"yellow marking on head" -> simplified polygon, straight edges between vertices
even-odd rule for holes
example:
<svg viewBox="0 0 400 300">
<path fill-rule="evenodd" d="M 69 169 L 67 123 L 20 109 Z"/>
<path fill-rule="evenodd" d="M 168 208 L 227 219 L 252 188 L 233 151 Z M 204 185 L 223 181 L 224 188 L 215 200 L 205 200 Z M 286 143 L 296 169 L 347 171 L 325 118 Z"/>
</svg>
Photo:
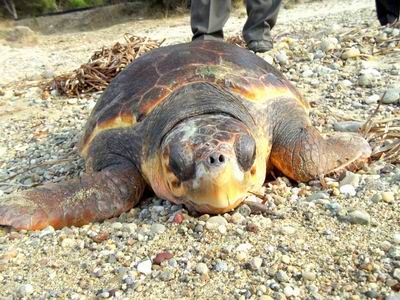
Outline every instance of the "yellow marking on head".
<svg viewBox="0 0 400 300">
<path fill-rule="evenodd" d="M 281 97 L 288 97 L 297 99 L 298 97 L 287 87 L 277 87 L 261 85 L 252 85 L 254 86 L 243 87 L 233 86 L 232 91 L 241 95 L 247 99 L 251 101 L 258 102 L 266 102 L 269 100 L 275 99 Z"/>
<path fill-rule="evenodd" d="M 83 146 L 80 152 L 81 156 L 84 158 L 86 158 L 89 147 L 94 138 L 100 133 L 107 130 L 112 129 L 119 128 L 130 127 L 136 123 L 136 118 L 130 113 L 120 113 L 115 117 L 113 118 L 98 124 L 96 126 L 93 130 L 91 134 L 83 141 Z"/>
</svg>

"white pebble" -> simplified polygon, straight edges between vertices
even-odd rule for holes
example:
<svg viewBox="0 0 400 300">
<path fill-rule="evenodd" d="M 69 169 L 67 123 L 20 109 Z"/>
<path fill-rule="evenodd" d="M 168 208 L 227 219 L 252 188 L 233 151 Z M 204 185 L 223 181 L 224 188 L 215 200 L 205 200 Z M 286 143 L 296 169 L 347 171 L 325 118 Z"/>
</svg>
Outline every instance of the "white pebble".
<svg viewBox="0 0 400 300">
<path fill-rule="evenodd" d="M 342 185 L 339 189 L 341 193 L 347 196 L 354 196 L 356 195 L 356 191 L 354 187 L 355 186 L 353 186 L 349 184 L 344 184 L 346 185 Z"/>
<path fill-rule="evenodd" d="M 146 261 L 139 262 L 137 266 L 137 271 L 141 273 L 147 275 L 152 273 L 152 264 L 151 260 L 144 260 Z"/>
<path fill-rule="evenodd" d="M 198 263 L 195 268 L 197 273 L 202 275 L 203 274 L 209 273 L 208 272 L 209 270 L 206 264 L 204 263 Z"/>
</svg>

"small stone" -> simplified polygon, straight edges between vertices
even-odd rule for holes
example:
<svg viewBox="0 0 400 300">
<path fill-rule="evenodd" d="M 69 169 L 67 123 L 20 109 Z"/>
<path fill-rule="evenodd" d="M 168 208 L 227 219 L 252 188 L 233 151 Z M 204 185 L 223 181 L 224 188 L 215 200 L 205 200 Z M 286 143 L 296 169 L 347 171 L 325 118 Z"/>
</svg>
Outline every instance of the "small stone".
<svg viewBox="0 0 400 300">
<path fill-rule="evenodd" d="M 166 229 L 165 225 L 161 224 L 156 224 L 158 223 L 151 225 L 151 229 L 150 229 L 153 234 L 161 234 L 161 233 L 165 232 Z"/>
<path fill-rule="evenodd" d="M 395 233 L 393 237 L 393 242 L 396 244 L 400 244 L 400 233 Z"/>
<path fill-rule="evenodd" d="M 348 196 L 355 196 L 356 194 L 356 192 L 355 187 L 349 184 L 348 184 L 341 186 L 339 189 L 341 193 L 342 194 Z"/>
<path fill-rule="evenodd" d="M 289 60 L 286 54 L 287 53 L 281 52 L 276 55 L 276 59 L 280 65 L 287 65 L 289 62 Z"/>
<path fill-rule="evenodd" d="M 283 226 L 279 228 L 279 233 L 286 235 L 292 235 L 296 232 L 296 228 L 293 227 L 289 225 L 287 226 Z"/>
<path fill-rule="evenodd" d="M 109 237 L 109 233 L 105 231 L 103 231 L 97 234 L 92 237 L 92 240 L 97 243 L 100 243 L 108 239 Z"/>
<path fill-rule="evenodd" d="M 356 188 L 357 187 L 358 187 L 360 179 L 360 175 L 353 173 L 349 171 L 346 171 L 346 175 L 345 176 L 340 182 L 340 186 L 347 185 L 347 184 L 351 185 Z"/>
<path fill-rule="evenodd" d="M 207 265 L 204 263 L 199 263 L 197 264 L 195 269 L 197 273 L 201 275 L 204 274 L 208 273 L 209 270 L 208 269 Z"/>
<path fill-rule="evenodd" d="M 396 268 L 395 270 L 394 268 L 393 274 L 393 278 L 398 279 L 396 280 L 400 280 L 400 268 Z"/>
<path fill-rule="evenodd" d="M 370 96 L 365 100 L 366 105 L 367 104 L 375 104 L 379 101 L 381 97 L 379 95 L 375 94 Z"/>
<path fill-rule="evenodd" d="M 114 230 L 121 230 L 123 226 L 122 223 L 118 222 L 115 222 L 111 224 L 111 228 Z"/>
<path fill-rule="evenodd" d="M 245 219 L 239 212 L 235 212 L 231 217 L 231 222 L 235 224 L 239 224 L 245 221 Z"/>
<path fill-rule="evenodd" d="M 296 287 L 286 286 L 283 291 L 286 297 L 298 297 L 300 293 L 300 292 L 299 288 Z"/>
<path fill-rule="evenodd" d="M 272 296 L 264 295 L 262 295 L 257 299 L 262 300 L 274 300 L 274 298 L 270 297 Z"/>
<path fill-rule="evenodd" d="M 324 38 L 321 42 L 321 50 L 325 52 L 326 53 L 337 48 L 338 42 L 339 41 L 335 38 L 329 37 L 328 38 Z"/>
<path fill-rule="evenodd" d="M 173 219 L 173 222 L 177 224 L 181 224 L 182 223 L 184 219 L 183 214 L 179 213 L 176 213 Z"/>
<path fill-rule="evenodd" d="M 377 203 L 382 200 L 382 196 L 381 193 L 375 193 L 371 198 L 371 202 L 376 203 Z"/>
<path fill-rule="evenodd" d="M 302 72 L 302 76 L 306 78 L 311 77 L 314 73 L 312 70 L 308 69 Z"/>
<path fill-rule="evenodd" d="M 142 273 L 143 274 L 148 275 L 152 273 L 152 263 L 150 259 L 143 261 L 139 263 L 138 262 L 137 268 L 138 272 Z"/>
<path fill-rule="evenodd" d="M 303 272 L 302 273 L 302 278 L 305 280 L 310 281 L 314 281 L 316 278 L 316 273 L 311 271 L 305 271 Z"/>
<path fill-rule="evenodd" d="M 224 261 L 219 261 L 214 267 L 214 271 L 219 272 L 224 272 L 228 270 L 228 266 L 226 262 Z"/>
<path fill-rule="evenodd" d="M 17 292 L 20 296 L 25 297 L 33 294 L 34 290 L 33 286 L 30 284 L 23 284 L 18 288 Z"/>
<path fill-rule="evenodd" d="M 241 214 L 242 216 L 246 217 L 250 216 L 251 212 L 251 208 L 246 204 L 244 204 L 240 206 L 237 210 L 237 212 Z"/>
<path fill-rule="evenodd" d="M 289 277 L 286 272 L 282 271 L 278 271 L 275 276 L 277 281 L 282 282 L 287 282 L 289 281 Z"/>
<path fill-rule="evenodd" d="M 379 295 L 376 291 L 370 290 L 365 293 L 366 297 L 375 299 L 378 298 Z"/>
<path fill-rule="evenodd" d="M 397 103 L 400 98 L 400 89 L 392 88 L 393 89 L 388 89 L 384 95 L 382 101 L 385 104 L 390 104 Z"/>
<path fill-rule="evenodd" d="M 249 250 L 253 247 L 250 243 L 245 243 L 238 245 L 235 249 L 236 252 L 248 251 Z"/>
<path fill-rule="evenodd" d="M 344 121 L 342 122 L 337 122 L 333 124 L 333 127 L 335 131 L 342 132 L 358 132 L 361 127 L 363 124 L 363 122 L 349 121 Z"/>
<path fill-rule="evenodd" d="M 356 48 L 351 48 L 343 52 L 341 57 L 343 58 L 341 59 L 346 59 L 358 57 L 360 54 L 360 50 Z"/>
<path fill-rule="evenodd" d="M 287 255 L 283 255 L 281 259 L 282 262 L 286 264 L 290 264 L 291 260 L 289 256 Z"/>
<path fill-rule="evenodd" d="M 252 223 L 248 223 L 246 226 L 246 230 L 250 232 L 257 233 L 259 232 L 259 228 L 256 224 Z"/>
<path fill-rule="evenodd" d="M 170 281 L 174 279 L 174 275 L 172 271 L 168 270 L 165 271 L 159 274 L 159 276 L 162 281 Z"/>
<path fill-rule="evenodd" d="M 391 203 L 394 202 L 395 199 L 394 194 L 393 192 L 382 192 L 381 195 L 383 201 L 387 203 Z"/>
<path fill-rule="evenodd" d="M 155 265 L 156 264 L 160 265 L 162 262 L 166 260 L 170 260 L 174 255 L 172 253 L 168 252 L 162 252 L 158 254 L 157 254 L 153 261 Z"/>
<path fill-rule="evenodd" d="M 65 238 L 61 243 L 62 248 L 68 248 L 70 249 L 75 247 L 76 243 L 75 239 L 69 238 Z"/>
<path fill-rule="evenodd" d="M 46 236 L 53 235 L 55 231 L 55 229 L 51 226 L 47 226 L 47 227 L 40 231 L 39 236 L 39 238 L 42 238 Z"/>
<path fill-rule="evenodd" d="M 258 257 L 255 257 L 250 261 L 250 265 L 253 270 L 259 270 L 261 267 L 263 261 L 262 258 Z"/>
<path fill-rule="evenodd" d="M 347 217 L 348 221 L 352 224 L 357 224 L 366 225 L 370 224 L 371 220 L 371 218 L 369 214 L 367 212 L 359 210 L 355 210 L 351 212 L 347 215 Z"/>
</svg>

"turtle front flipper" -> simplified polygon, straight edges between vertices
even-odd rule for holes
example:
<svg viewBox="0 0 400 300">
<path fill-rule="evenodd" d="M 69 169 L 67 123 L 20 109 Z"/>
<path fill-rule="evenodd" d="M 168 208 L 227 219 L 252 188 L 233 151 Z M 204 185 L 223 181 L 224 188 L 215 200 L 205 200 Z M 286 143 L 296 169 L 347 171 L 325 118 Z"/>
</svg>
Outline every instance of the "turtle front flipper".
<svg viewBox="0 0 400 300">
<path fill-rule="evenodd" d="M 283 133 L 274 142 L 270 157 L 273 164 L 276 167 L 287 176 L 297 181 L 307 182 L 308 181 L 341 169 L 353 167 L 366 160 L 370 157 L 371 149 L 367 141 L 360 136 L 355 134 L 336 134 L 333 136 L 325 138 L 321 136 L 317 129 L 310 126 Z"/>
<path fill-rule="evenodd" d="M 115 168 L 107 169 L 88 175 L 84 175 L 80 178 L 57 184 L 47 184 L 42 187 L 16 193 L 0 198 L 0 225 L 11 226 L 17 229 L 39 230 L 50 225 L 56 228 L 74 225 L 79 226 L 96 221 L 101 221 L 118 215 L 132 208 L 140 200 L 146 184 L 139 172 L 133 168 L 123 169 Z"/>
<path fill-rule="evenodd" d="M 291 99 L 283 99 L 279 101 L 276 101 L 272 107 L 271 121 L 272 135 L 272 146 L 270 157 L 272 164 L 287 176 L 297 181 L 305 182 L 322 176 L 341 169 L 353 167 L 366 160 L 371 156 L 371 149 L 367 141 L 359 135 L 347 133 L 337 133 L 329 137 L 322 137 L 319 131 L 315 128 L 311 126 L 306 109 L 301 105 Z"/>
</svg>

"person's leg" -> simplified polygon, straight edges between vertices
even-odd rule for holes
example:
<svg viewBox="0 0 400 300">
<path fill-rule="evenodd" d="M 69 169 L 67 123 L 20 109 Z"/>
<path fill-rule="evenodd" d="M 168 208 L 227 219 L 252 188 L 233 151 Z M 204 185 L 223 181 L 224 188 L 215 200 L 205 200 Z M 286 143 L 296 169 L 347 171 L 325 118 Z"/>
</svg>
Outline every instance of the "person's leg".
<svg viewBox="0 0 400 300">
<path fill-rule="evenodd" d="M 231 0 L 191 0 L 191 26 L 193 34 L 193 40 L 198 39 L 223 39 L 223 27 L 228 19 L 230 11 L 231 5 Z"/>
<path fill-rule="evenodd" d="M 279 10 L 282 0 L 247 0 L 247 5 L 246 5 L 248 17 L 243 29 L 243 37 L 249 49 L 258 52 L 264 52 L 270 50 L 273 46 L 270 31 L 276 23 Z"/>
</svg>

